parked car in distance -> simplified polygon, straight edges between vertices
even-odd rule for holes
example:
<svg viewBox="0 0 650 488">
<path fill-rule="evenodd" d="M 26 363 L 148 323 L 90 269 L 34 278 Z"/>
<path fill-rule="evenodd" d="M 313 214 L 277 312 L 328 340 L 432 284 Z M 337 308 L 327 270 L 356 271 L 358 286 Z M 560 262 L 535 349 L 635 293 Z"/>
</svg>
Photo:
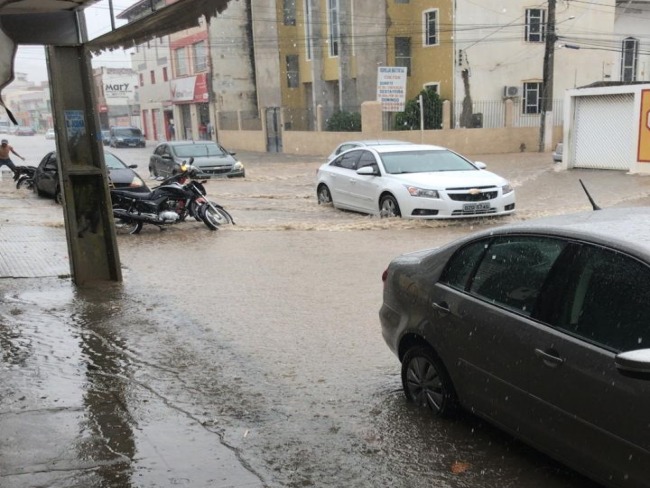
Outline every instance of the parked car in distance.
<svg viewBox="0 0 650 488">
<path fill-rule="evenodd" d="M 375 146 L 382 145 L 390 145 L 407 144 L 411 144 L 410 142 L 397 140 L 387 139 L 375 139 L 373 140 L 361 140 L 347 141 L 338 145 L 331 154 L 327 158 L 328 161 L 345 151 L 354 148 Z"/>
<path fill-rule="evenodd" d="M 439 219 L 511 214 L 515 209 L 515 192 L 507 180 L 486 170 L 485 164 L 471 161 L 448 149 L 438 146 L 414 144 L 399 144 L 361 147 L 345 151 L 318 169 L 316 185 L 318 204 L 332 203 L 334 207 L 386 217 L 400 217 L 420 219 Z"/>
<path fill-rule="evenodd" d="M 154 150 L 149 163 L 149 171 L 152 177 L 167 177 L 180 171 L 180 166 L 191 158 L 193 158 L 192 166 L 197 169 L 197 178 L 234 177 L 245 177 L 245 169 L 243 164 L 234 158 L 235 153 L 228 151 L 220 145 L 212 141 L 199 141 L 185 140 L 183 141 L 170 141 L 159 144 Z"/>
<path fill-rule="evenodd" d="M 52 128 L 51 128 L 46 131 L 45 136 L 46 139 L 55 139 L 56 135 L 55 130 Z"/>
<path fill-rule="evenodd" d="M 126 189 L 137 192 L 145 192 L 150 190 L 146 184 L 134 170 L 138 165 L 127 165 L 113 154 L 108 152 L 104 152 L 104 158 L 110 182 L 115 188 Z M 61 201 L 61 194 L 56 152 L 52 151 L 45 155 L 39 164 L 35 172 L 34 179 L 34 188 L 38 195 L 53 198 L 60 203 Z"/>
<path fill-rule="evenodd" d="M 563 156 L 563 143 L 561 142 L 556 144 L 556 146 L 553 153 L 553 160 L 555 163 L 562 162 Z"/>
<path fill-rule="evenodd" d="M 20 136 L 31 136 L 35 135 L 35 131 L 32 127 L 26 126 L 18 126 L 15 131 L 15 135 Z"/>
<path fill-rule="evenodd" d="M 441 416 L 450 413 L 457 407 L 473 412 L 606 486 L 647 487 L 650 462 L 650 439 L 647 413 L 650 409 L 650 232 L 650 207 L 640 208 L 615 208 L 533 220 L 478 232 L 439 248 L 415 252 L 395 258 L 383 274 L 384 290 L 380 316 L 383 338 L 401 362 L 402 385 L 407 398 Z"/>
<path fill-rule="evenodd" d="M 146 145 L 146 140 L 141 130 L 136 127 L 115 126 L 110 128 L 109 135 L 109 145 L 114 148 L 125 147 L 140 147 L 144 148 Z"/>
<path fill-rule="evenodd" d="M 104 146 L 106 146 L 110 145 L 110 130 L 102 130 L 101 133 L 102 142 Z"/>
</svg>

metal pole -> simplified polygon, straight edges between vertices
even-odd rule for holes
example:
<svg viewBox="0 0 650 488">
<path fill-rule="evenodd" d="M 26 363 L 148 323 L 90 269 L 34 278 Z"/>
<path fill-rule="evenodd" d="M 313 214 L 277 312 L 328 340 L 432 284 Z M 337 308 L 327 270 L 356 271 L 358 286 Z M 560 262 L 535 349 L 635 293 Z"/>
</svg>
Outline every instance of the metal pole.
<svg viewBox="0 0 650 488">
<path fill-rule="evenodd" d="M 552 113 L 553 105 L 554 56 L 555 40 L 556 42 L 555 23 L 556 0 L 549 0 L 545 42 L 545 51 L 543 67 L 543 78 L 542 87 L 540 123 L 539 152 L 542 152 L 551 150 L 553 119 Z"/>
</svg>

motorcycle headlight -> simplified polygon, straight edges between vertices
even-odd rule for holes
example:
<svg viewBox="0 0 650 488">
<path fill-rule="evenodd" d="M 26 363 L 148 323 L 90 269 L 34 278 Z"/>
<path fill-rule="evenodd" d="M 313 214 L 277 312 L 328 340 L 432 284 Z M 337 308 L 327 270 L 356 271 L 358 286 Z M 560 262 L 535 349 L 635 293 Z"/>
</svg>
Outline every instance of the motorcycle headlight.
<svg viewBox="0 0 650 488">
<path fill-rule="evenodd" d="M 237 170 L 238 171 L 244 169 L 244 165 L 239 161 L 237 161 L 233 166 L 233 170 Z"/>
<path fill-rule="evenodd" d="M 505 195 L 514 191 L 512 186 L 509 183 L 501 187 L 502 193 L 504 195 Z"/>
<path fill-rule="evenodd" d="M 410 186 L 406 186 L 407 190 L 411 196 L 418 197 L 440 199 L 439 194 L 437 190 L 424 189 L 416 187 Z"/>
</svg>

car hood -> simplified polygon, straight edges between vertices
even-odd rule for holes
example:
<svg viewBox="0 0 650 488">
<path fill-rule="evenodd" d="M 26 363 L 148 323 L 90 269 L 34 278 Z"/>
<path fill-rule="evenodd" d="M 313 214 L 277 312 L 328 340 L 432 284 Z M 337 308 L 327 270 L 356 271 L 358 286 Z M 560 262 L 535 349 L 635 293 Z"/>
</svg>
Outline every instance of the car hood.
<svg viewBox="0 0 650 488">
<path fill-rule="evenodd" d="M 192 165 L 197 167 L 218 166 L 230 166 L 234 165 L 236 161 L 232 156 L 228 155 L 224 155 L 222 156 L 195 156 L 193 160 Z M 176 160 L 180 163 L 187 160 L 190 158 L 180 158 Z"/>
<path fill-rule="evenodd" d="M 123 169 L 110 169 L 109 173 L 111 180 L 116 187 L 125 187 L 129 186 L 136 176 L 137 176 L 134 171 L 130 169 L 125 168 Z M 146 183 L 144 187 L 134 188 L 133 190 L 136 191 L 141 188 L 143 189 L 143 191 L 147 190 Z"/>
<path fill-rule="evenodd" d="M 439 189 L 460 188 L 494 186 L 501 186 L 507 184 L 507 180 L 495 174 L 485 170 L 473 170 L 469 171 L 445 171 L 425 173 L 391 174 L 383 177 L 405 184 L 430 189 Z"/>
</svg>

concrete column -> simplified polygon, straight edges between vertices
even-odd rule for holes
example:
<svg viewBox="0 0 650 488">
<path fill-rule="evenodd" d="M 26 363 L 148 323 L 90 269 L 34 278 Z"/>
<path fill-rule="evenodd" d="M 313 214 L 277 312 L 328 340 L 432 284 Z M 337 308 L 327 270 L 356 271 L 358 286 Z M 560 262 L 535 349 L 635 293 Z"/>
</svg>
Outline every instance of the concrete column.
<svg viewBox="0 0 650 488">
<path fill-rule="evenodd" d="M 449 100 L 442 101 L 442 129 L 451 129 L 451 104 Z"/>
<path fill-rule="evenodd" d="M 511 127 L 513 126 L 514 114 L 513 115 L 514 106 L 513 101 L 510 99 L 506 99 L 505 102 L 504 109 L 505 113 L 504 115 L 505 119 L 504 121 L 504 125 L 506 128 Z"/>
<path fill-rule="evenodd" d="M 323 129 L 323 108 L 321 104 L 316 105 L 316 131 L 320 133 Z"/>
<path fill-rule="evenodd" d="M 57 128 L 57 150 L 60 183 L 63 197 L 65 223 L 72 278 L 75 284 L 82 286 L 93 282 L 110 281 L 122 281 L 120 262 L 114 230 L 111 202 L 104 160 L 99 120 L 95 108 L 90 57 L 84 46 L 64 47 L 51 47 L 47 47 L 47 55 L 54 123 Z"/>
</svg>

